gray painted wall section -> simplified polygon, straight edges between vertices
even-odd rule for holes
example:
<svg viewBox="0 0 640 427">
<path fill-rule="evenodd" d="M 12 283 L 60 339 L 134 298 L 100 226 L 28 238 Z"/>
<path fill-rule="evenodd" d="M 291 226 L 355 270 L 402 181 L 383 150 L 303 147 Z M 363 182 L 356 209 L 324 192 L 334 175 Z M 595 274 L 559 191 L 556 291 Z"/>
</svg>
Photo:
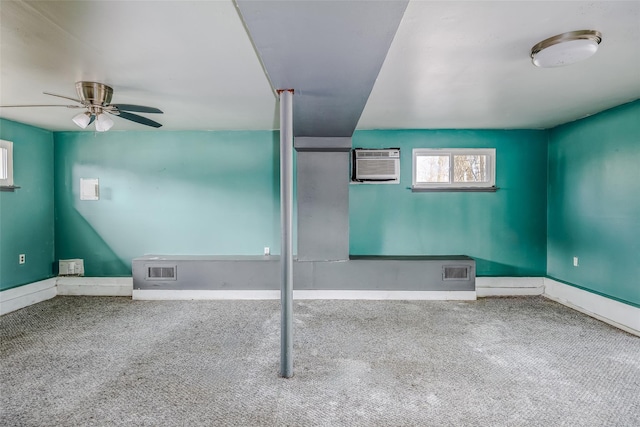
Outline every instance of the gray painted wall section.
<svg viewBox="0 0 640 427">
<path fill-rule="evenodd" d="M 295 146 L 298 151 L 297 164 L 298 260 L 307 261 L 347 260 L 349 255 L 349 152 L 342 149 L 345 145 L 351 145 L 351 138 L 299 138 L 295 139 Z M 334 148 L 341 151 L 328 151 Z"/>
<path fill-rule="evenodd" d="M 238 8 L 274 89 L 284 89 L 291 88 L 295 90 L 294 114 L 294 136 L 351 136 L 360 117 L 406 8 L 409 0 L 373 1 L 263 1 L 237 0 Z"/>
<path fill-rule="evenodd" d="M 310 151 L 319 152 L 323 151 L 338 152 L 350 152 L 352 148 L 352 137 L 296 137 L 294 143 L 295 148 L 297 152 L 306 151 Z"/>
<path fill-rule="evenodd" d="M 425 257 L 410 259 L 393 258 L 360 259 L 340 261 L 294 261 L 294 289 L 333 290 L 377 290 L 400 291 L 475 291 L 475 261 L 469 257 L 459 256 L 450 257 Z M 147 256 L 134 259 L 132 264 L 134 289 L 167 290 L 278 290 L 280 282 L 279 257 L 275 256 L 261 257 Z M 177 280 L 146 280 L 147 267 L 176 265 Z M 469 280 L 442 281 L 443 266 L 470 266 L 472 275 Z"/>
</svg>

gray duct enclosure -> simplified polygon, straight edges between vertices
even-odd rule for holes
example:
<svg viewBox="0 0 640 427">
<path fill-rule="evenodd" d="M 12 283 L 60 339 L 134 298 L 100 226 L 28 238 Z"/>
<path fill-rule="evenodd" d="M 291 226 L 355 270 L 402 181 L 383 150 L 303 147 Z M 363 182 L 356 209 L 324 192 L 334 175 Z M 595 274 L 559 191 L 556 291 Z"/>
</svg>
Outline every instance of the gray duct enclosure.
<svg viewBox="0 0 640 427">
<path fill-rule="evenodd" d="M 348 207 L 349 171 L 349 154 L 351 147 L 351 138 L 321 138 L 299 137 L 294 140 L 297 153 L 297 191 L 298 213 L 298 261 L 318 261 L 347 260 L 349 255 L 349 211 Z"/>
<path fill-rule="evenodd" d="M 295 90 L 294 115 L 294 136 L 333 137 L 350 137 L 355 129 L 407 6 L 409 0 L 343 1 L 269 1 L 237 0 L 236 4 L 265 69 L 274 90 L 291 88 Z"/>
<path fill-rule="evenodd" d="M 475 260 L 466 256 L 349 256 L 348 197 L 349 175 L 349 153 L 352 138 L 296 138 L 295 147 L 298 153 L 297 179 L 298 211 L 298 256 L 293 265 L 294 290 L 370 290 L 401 291 L 475 291 Z M 169 256 L 159 255 L 135 258 L 132 265 L 134 290 L 278 290 L 281 282 L 279 256 Z"/>
<path fill-rule="evenodd" d="M 398 291 L 475 291 L 475 260 L 465 256 L 420 256 L 416 257 L 357 257 L 344 261 L 294 261 L 294 290 L 375 290 Z M 132 264 L 134 289 L 141 290 L 279 290 L 280 284 L 279 256 L 249 256 L 239 257 L 203 256 L 146 256 L 134 259 Z"/>
</svg>

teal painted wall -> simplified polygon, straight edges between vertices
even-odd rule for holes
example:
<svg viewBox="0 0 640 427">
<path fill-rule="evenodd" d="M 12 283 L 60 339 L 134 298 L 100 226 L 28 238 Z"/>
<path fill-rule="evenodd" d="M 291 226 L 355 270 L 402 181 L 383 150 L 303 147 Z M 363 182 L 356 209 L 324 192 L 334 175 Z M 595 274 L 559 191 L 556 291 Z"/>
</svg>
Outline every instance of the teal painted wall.
<svg viewBox="0 0 640 427">
<path fill-rule="evenodd" d="M 636 101 L 578 121 L 550 129 L 549 159 L 548 220 L 548 275 L 552 277 L 600 294 L 640 306 L 640 101 Z M 573 256 L 579 257 L 579 267 L 573 267 Z"/>
<path fill-rule="evenodd" d="M 401 184 L 351 184 L 350 189 L 350 253 L 374 255 L 442 255 L 463 254 L 476 258 L 478 276 L 543 276 L 546 271 L 546 233 L 547 131 L 521 130 L 394 130 L 356 131 L 353 138 L 353 146 L 370 148 L 401 147 Z M 409 189 L 412 181 L 412 148 L 497 148 L 496 184 L 500 189 L 494 193 L 445 193 L 413 192 Z"/>
<path fill-rule="evenodd" d="M 55 132 L 56 246 L 56 259 L 81 258 L 85 260 L 85 273 L 89 276 L 131 276 L 131 258 L 147 254 L 262 255 L 265 245 L 278 254 L 280 245 L 279 180 L 279 133 L 270 131 L 224 132 L 186 131 L 176 132 L 113 131 L 106 133 L 82 132 Z M 100 201 L 79 201 L 79 178 L 99 178 L 101 195 Z"/>
<path fill-rule="evenodd" d="M 476 258 L 479 276 L 548 276 L 635 305 L 640 304 L 640 224 L 640 100 L 582 120 L 547 131 L 519 130 L 438 130 L 356 131 L 353 138 L 354 147 L 402 147 L 402 169 L 400 185 L 349 185 L 351 254 L 391 255 L 414 254 L 466 254 Z M 261 254 L 264 246 L 270 246 L 273 253 L 279 253 L 279 144 L 277 132 L 69 132 L 53 133 L 2 119 L 0 138 L 15 141 L 16 183 L 24 187 L 14 193 L 0 193 L 0 288 L 5 289 L 51 276 L 51 262 L 62 258 L 83 258 L 88 276 L 129 276 L 131 258 L 148 253 L 246 255 Z M 411 149 L 416 147 L 497 148 L 496 193 L 411 193 Z M 98 201 L 79 201 L 79 178 L 100 178 L 102 198 Z M 17 266 L 18 253 L 27 253 L 27 265 Z M 572 267 L 573 256 L 580 257 L 580 267 Z M 55 259 L 53 214 L 55 187 Z"/>
<path fill-rule="evenodd" d="M 0 139 L 13 141 L 14 184 L 21 187 L 13 192 L 0 192 L 0 291 L 51 277 L 54 258 L 54 221 L 53 152 L 53 137 L 52 132 L 0 118 Z M 18 262 L 19 254 L 26 254 L 26 263 L 21 265 Z"/>
</svg>

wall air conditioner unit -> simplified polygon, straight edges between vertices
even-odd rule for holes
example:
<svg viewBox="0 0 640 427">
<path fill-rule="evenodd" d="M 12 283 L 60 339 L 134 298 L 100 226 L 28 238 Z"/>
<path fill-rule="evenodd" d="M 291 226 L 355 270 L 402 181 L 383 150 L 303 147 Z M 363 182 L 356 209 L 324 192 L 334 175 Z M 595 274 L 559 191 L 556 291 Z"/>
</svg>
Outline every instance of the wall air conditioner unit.
<svg viewBox="0 0 640 427">
<path fill-rule="evenodd" d="M 352 180 L 358 182 L 381 183 L 399 183 L 400 173 L 400 148 L 378 149 L 367 149 L 355 148 L 352 153 Z"/>
</svg>

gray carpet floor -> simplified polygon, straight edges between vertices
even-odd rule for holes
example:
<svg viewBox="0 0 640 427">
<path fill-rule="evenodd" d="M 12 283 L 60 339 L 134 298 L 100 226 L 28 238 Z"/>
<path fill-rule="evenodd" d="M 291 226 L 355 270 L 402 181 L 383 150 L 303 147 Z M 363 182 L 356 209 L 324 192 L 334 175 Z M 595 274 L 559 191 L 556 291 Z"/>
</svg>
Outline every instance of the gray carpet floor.
<svg viewBox="0 0 640 427">
<path fill-rule="evenodd" d="M 294 378 L 279 378 L 279 302 L 273 301 L 135 301 L 125 298 L 95 297 L 58 297 L 0 317 L 0 424 L 4 426 L 83 426 L 87 425 L 182 426 L 640 426 L 640 339 L 542 297 L 481 299 L 473 302 L 397 301 L 299 301 L 294 303 Z"/>
</svg>

